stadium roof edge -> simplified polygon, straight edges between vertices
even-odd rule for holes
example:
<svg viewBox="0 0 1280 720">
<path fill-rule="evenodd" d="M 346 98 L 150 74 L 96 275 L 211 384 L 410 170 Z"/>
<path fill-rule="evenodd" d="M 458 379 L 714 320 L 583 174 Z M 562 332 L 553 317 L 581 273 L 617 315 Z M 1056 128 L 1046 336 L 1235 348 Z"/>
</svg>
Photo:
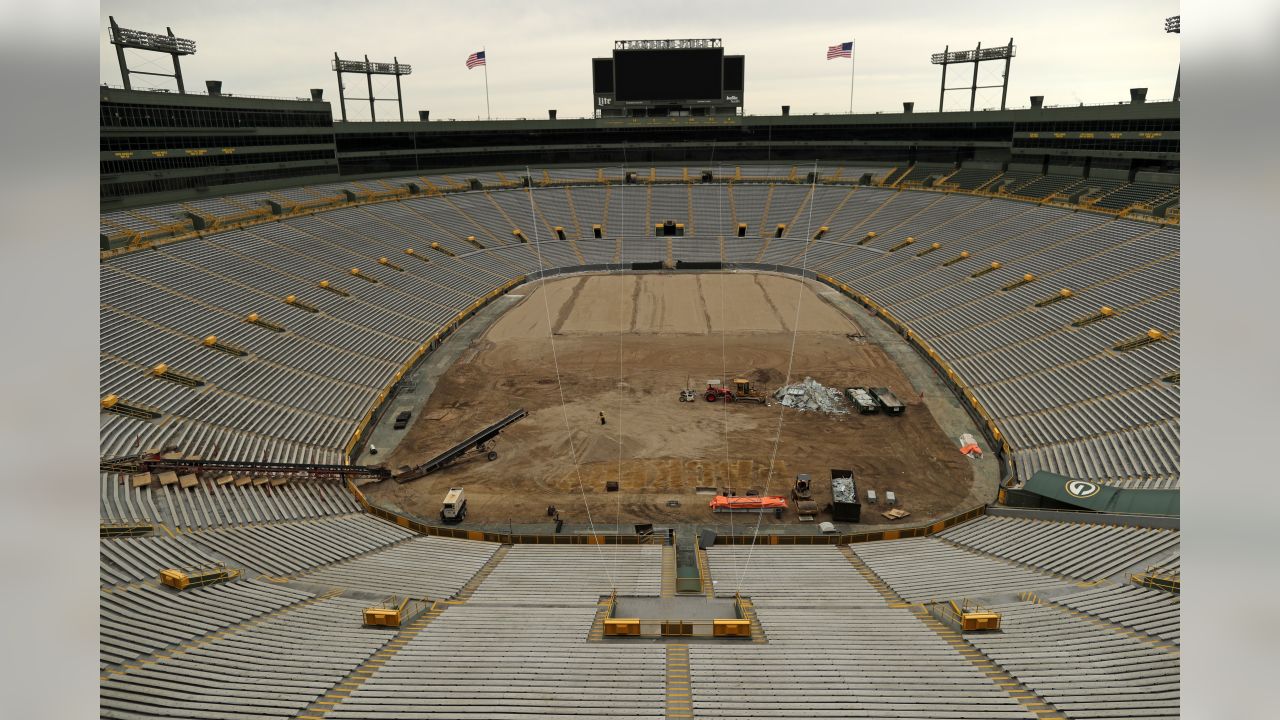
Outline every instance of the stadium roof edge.
<svg viewBox="0 0 1280 720">
<path fill-rule="evenodd" d="M 979 111 L 788 115 L 760 115 L 692 117 L 539 119 L 478 120 L 384 121 L 334 122 L 338 132 L 359 132 L 375 126 L 384 131 L 410 131 L 428 128 L 433 132 L 472 131 L 479 129 L 510 130 L 562 128 L 600 129 L 662 128 L 724 126 L 769 126 L 784 125 L 807 126 L 842 125 L 928 124 L 947 123 L 957 124 L 1089 120 L 1167 118 L 1180 116 L 1180 102 L 1169 101 L 1134 104 L 1100 105 Z"/>
</svg>

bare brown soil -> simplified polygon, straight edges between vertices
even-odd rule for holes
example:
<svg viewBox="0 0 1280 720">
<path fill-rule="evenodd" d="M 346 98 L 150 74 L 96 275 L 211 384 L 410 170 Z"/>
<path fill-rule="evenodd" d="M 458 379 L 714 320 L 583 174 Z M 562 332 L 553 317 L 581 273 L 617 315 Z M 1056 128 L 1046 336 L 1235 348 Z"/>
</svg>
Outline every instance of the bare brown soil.
<svg viewBox="0 0 1280 720">
<path fill-rule="evenodd" d="M 821 287 L 778 275 L 710 273 L 572 277 L 529 286 L 527 296 L 480 337 L 442 378 L 409 434 L 386 462 L 393 469 L 416 465 L 522 406 L 530 415 L 504 431 L 496 446 L 500 458 L 490 463 L 475 453 L 429 477 L 401 485 L 389 482 L 364 487 L 367 494 L 425 518 L 435 517 L 447 487 L 464 485 L 469 498 L 469 522 L 545 522 L 547 506 L 554 505 L 566 521 L 603 523 L 676 522 L 729 523 L 728 517 L 710 512 L 710 496 L 697 488 L 788 495 L 796 473 L 812 474 L 819 507 L 829 504 L 829 468 L 853 468 L 860 489 L 893 490 L 914 522 L 955 512 L 973 483 L 972 471 L 952 439 L 943 434 L 909 381 L 878 346 L 847 338 L 861 332 L 856 322 L 817 295 Z M 708 380 L 747 376 L 770 395 L 787 377 L 798 301 L 800 324 L 789 374 L 794 383 L 809 375 L 828 387 L 888 386 L 909 406 L 902 417 L 802 413 L 779 405 L 733 404 L 677 401 L 681 388 L 704 389 Z M 864 525 L 883 521 L 864 506 Z M 620 481 L 620 492 L 605 492 L 609 480 Z M 794 510 L 780 522 L 796 522 Z"/>
</svg>

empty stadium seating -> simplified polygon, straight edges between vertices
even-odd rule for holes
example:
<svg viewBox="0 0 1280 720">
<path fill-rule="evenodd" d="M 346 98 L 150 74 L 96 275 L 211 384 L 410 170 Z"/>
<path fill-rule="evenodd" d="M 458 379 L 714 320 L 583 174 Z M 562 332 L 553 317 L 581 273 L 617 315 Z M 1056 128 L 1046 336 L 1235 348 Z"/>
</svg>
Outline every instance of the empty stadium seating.
<svg viewBox="0 0 1280 720">
<path fill-rule="evenodd" d="M 100 441 L 104 457 L 170 444 L 206 456 L 263 458 L 286 461 L 338 462 L 360 421 L 403 362 L 453 317 L 514 277 L 583 264 L 688 260 L 769 263 L 828 274 L 892 313 L 951 365 L 1009 442 L 1020 479 L 1041 469 L 1136 489 L 1179 487 L 1179 388 L 1159 380 L 1179 366 L 1179 236 L 1177 228 L 960 193 L 896 191 L 887 188 L 782 183 L 598 185 L 596 169 L 557 168 L 545 174 L 555 184 L 525 190 L 483 190 L 351 207 L 228 231 L 107 260 L 102 263 L 102 391 L 156 407 L 164 414 L 156 422 L 103 413 Z M 1107 190 L 1098 205 L 1176 192 L 1176 188 L 1012 171 L 1003 175 L 1011 194 L 1043 197 L 1086 186 Z M 269 193 L 314 198 L 416 183 L 458 188 L 460 178 L 399 178 Z M 720 177 L 804 179 L 804 166 L 760 166 L 721 171 Z M 148 373 L 159 362 L 207 380 L 196 389 L 168 383 Z M 1132 352 L 1116 352 L 1114 344 L 1158 328 L 1165 339 Z M 687 225 L 684 238 L 653 238 L 653 223 L 671 219 Z M 209 350 L 201 341 L 212 334 L 248 351 L 242 358 Z M 940 173 L 950 167 L 922 165 L 895 169 L 888 181 Z M 164 206 L 127 213 L 170 222 L 181 209 Z M 254 206 L 266 195 L 223 198 L 222 211 Z M 822 166 L 822 177 L 853 177 L 875 169 Z M 1081 328 L 1070 324 L 1106 305 L 1114 316 Z M 253 312 L 286 329 L 281 334 L 244 321 Z M 1034 304 L 1066 287 L 1071 298 L 1040 308 Z M 312 314 L 283 303 L 288 294 L 319 309 Z M 657 168 L 654 177 L 679 181 L 681 168 Z M 978 170 L 961 170 L 952 177 L 970 184 L 978 179 Z M 1012 291 L 1003 287 L 1029 273 L 1036 278 Z M 496 185 L 514 177 L 494 172 L 481 179 Z M 908 237 L 917 239 L 912 250 L 888 251 Z M 940 251 L 920 256 L 915 249 L 936 241 Z M 1001 268 L 977 278 L 973 272 L 994 262 Z M 317 286 L 323 280 L 347 293 L 339 296 Z M 822 240 L 811 240 L 817 226 L 829 227 Z M 749 226 L 744 238 L 735 237 L 738 222 Z M 601 241 L 589 229 L 597 223 L 605 229 Z M 779 223 L 788 226 L 782 238 L 772 237 Z M 406 247 L 430 261 L 405 257 Z M 963 250 L 968 258 L 943 267 Z M 377 284 L 352 276 L 353 267 Z M 400 271 L 378 263 L 390 257 Z"/>
<path fill-rule="evenodd" d="M 280 613 L 261 623 L 241 627 L 124 674 L 110 675 L 99 685 L 103 718 L 237 718 L 296 717 L 392 637 L 395 630 L 360 627 L 363 602 L 344 598 L 329 598 Z"/>
<path fill-rule="evenodd" d="M 1180 643 L 1180 603 L 1177 595 L 1164 591 L 1127 585 L 1117 587 L 1107 586 L 1056 598 L 1052 601 L 1067 608 L 1100 618 L 1106 621 L 1176 643 Z"/>
<path fill-rule="evenodd" d="M 516 545 L 472 595 L 469 604 L 536 605 L 594 605 L 615 589 L 619 595 L 658 596 L 661 588 L 661 548 L 657 546 Z"/>
<path fill-rule="evenodd" d="M 883 598 L 850 565 L 848 560 L 833 546 L 806 547 L 802 546 L 713 546 L 707 550 L 707 560 L 717 596 L 733 596 L 736 592 L 749 596 L 756 607 L 782 608 L 859 604 L 873 606 L 883 606 Z"/>
<path fill-rule="evenodd" d="M 1177 653 L 1162 649 L 1144 640 L 1126 636 L 1048 605 L 1020 602 L 997 605 L 992 608 L 1002 614 L 1002 632 L 968 636 L 969 642 L 1070 718 L 1176 718 L 1180 717 L 1179 660 Z"/>
<path fill-rule="evenodd" d="M 809 608 L 760 608 L 759 615 L 769 637 L 768 645 L 689 645 L 689 659 L 693 713 L 698 718 L 766 717 L 805 720 L 816 718 L 1031 718 L 1038 717 L 906 609 L 845 606 Z"/>
<path fill-rule="evenodd" d="M 153 536 L 132 538 L 102 539 L 100 545 L 100 573 L 102 584 L 111 585 L 155 578 L 161 569 L 178 568 L 211 564 L 218 561 L 213 555 L 182 537 Z"/>
<path fill-rule="evenodd" d="M 964 550 L 938 539 L 929 537 L 852 545 L 853 552 L 882 580 L 907 602 L 922 602 L 984 596 L 989 594 L 1038 590 L 1045 592 L 1065 587 L 1066 583 L 1047 574 L 1005 561 Z"/>
<path fill-rule="evenodd" d="M 101 664 L 106 665 L 120 663 L 162 650 L 313 597 L 314 593 L 250 579 L 222 583 L 180 592 L 153 584 L 145 584 L 133 587 L 104 588 L 100 596 L 99 623 Z"/>
<path fill-rule="evenodd" d="M 457 594 L 497 551 L 498 544 L 436 537 L 415 537 L 397 545 L 301 575 L 298 579 L 300 583 L 321 585 L 422 599 L 448 599 Z"/>
<path fill-rule="evenodd" d="M 241 567 L 278 576 L 292 575 L 323 565 L 336 562 L 414 537 L 412 532 L 368 515 L 347 515 L 253 526 L 222 528 L 202 531 L 189 535 L 193 541 L 214 551 Z"/>
<path fill-rule="evenodd" d="M 1069 523 L 1029 519 L 987 516 L 944 531 L 937 537 L 989 554 L 1066 576 L 1089 580 L 1102 579 L 1141 564 L 1178 545 L 1180 531 L 1084 523 Z"/>
<path fill-rule="evenodd" d="M 557 720 L 561 718 L 664 718 L 665 652 L 661 645 L 633 646 L 587 642 L 587 635 L 595 614 L 595 607 L 518 607 L 470 603 L 449 608 L 378 668 L 325 716 L 329 718 L 355 720 L 474 718 L 520 718 L 526 720 Z"/>
</svg>

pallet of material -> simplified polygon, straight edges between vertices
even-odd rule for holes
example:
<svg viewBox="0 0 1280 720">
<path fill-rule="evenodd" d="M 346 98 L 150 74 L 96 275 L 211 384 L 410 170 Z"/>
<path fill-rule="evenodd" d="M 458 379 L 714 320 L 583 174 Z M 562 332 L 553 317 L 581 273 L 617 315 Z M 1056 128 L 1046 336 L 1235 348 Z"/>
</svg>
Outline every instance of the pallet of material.
<svg viewBox="0 0 1280 720">
<path fill-rule="evenodd" d="M 895 508 L 880 514 L 887 519 L 891 520 L 895 520 L 909 516 L 912 513 L 901 509 Z"/>
</svg>

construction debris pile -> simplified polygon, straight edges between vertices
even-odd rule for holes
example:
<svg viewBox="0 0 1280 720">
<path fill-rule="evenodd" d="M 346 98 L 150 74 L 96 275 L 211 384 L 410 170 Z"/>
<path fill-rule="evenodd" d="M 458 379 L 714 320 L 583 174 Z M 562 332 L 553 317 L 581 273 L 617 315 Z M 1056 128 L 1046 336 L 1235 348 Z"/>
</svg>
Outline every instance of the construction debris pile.
<svg viewBox="0 0 1280 720">
<path fill-rule="evenodd" d="M 842 393 L 837 389 L 825 387 L 810 377 L 805 377 L 803 382 L 782 387 L 775 394 L 775 398 L 785 406 L 802 411 L 814 411 L 832 414 L 848 414 L 848 410 Z"/>
</svg>

